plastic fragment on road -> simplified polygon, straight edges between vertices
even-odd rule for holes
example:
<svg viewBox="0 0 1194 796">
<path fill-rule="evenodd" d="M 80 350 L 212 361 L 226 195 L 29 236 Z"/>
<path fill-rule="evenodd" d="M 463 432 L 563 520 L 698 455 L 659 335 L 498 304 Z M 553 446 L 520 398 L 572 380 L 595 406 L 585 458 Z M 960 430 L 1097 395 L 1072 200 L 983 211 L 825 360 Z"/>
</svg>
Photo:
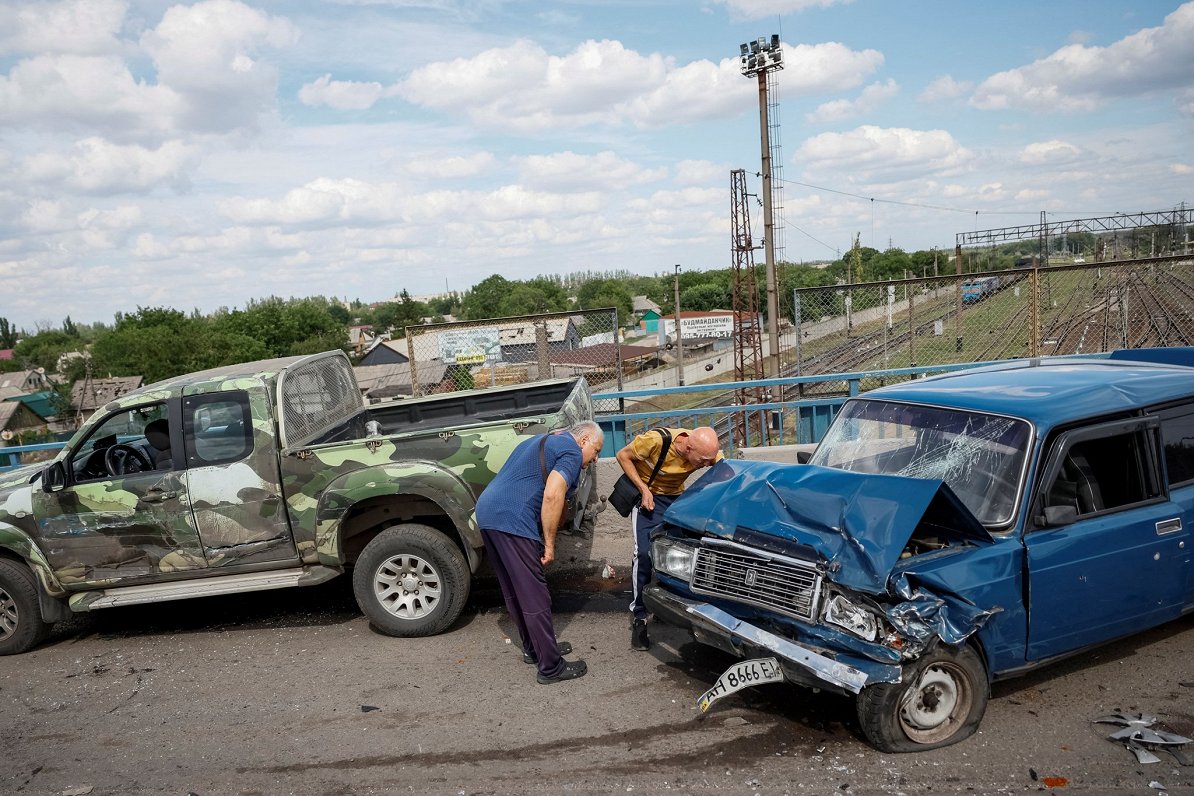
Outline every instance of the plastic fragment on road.
<svg viewBox="0 0 1194 796">
<path fill-rule="evenodd" d="M 1157 722 L 1157 717 L 1151 714 L 1117 711 L 1094 720 L 1094 723 L 1118 724 L 1121 728 L 1108 736 L 1109 740 L 1123 743 L 1125 747 L 1134 754 L 1140 764 L 1160 763 L 1161 759 L 1148 747 L 1165 748 L 1170 750 L 1179 764 L 1189 765 L 1183 761 L 1190 759 L 1178 748 L 1194 742 L 1192 739 L 1162 730 L 1151 729 Z"/>
</svg>

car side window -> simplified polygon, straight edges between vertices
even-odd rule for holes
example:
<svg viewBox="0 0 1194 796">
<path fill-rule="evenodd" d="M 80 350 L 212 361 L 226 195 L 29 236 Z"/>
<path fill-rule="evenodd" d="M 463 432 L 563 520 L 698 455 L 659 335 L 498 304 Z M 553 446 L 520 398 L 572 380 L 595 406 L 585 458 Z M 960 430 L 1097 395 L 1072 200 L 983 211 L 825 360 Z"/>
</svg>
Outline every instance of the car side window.
<svg viewBox="0 0 1194 796">
<path fill-rule="evenodd" d="M 105 418 L 72 453 L 69 463 L 74 481 L 81 482 L 126 476 L 157 469 L 170 469 L 169 449 L 168 410 L 166 404 L 151 404 L 143 406 L 122 409 Z"/>
<path fill-rule="evenodd" d="M 1194 404 L 1187 404 L 1158 411 L 1157 414 L 1161 421 L 1164 457 L 1168 474 L 1168 481 L 1171 486 L 1185 485 L 1194 482 Z"/>
<path fill-rule="evenodd" d="M 1080 517 L 1139 503 L 1158 497 L 1161 492 L 1150 471 L 1148 435 L 1141 429 L 1076 442 L 1068 448 L 1052 483 L 1046 492 L 1045 507 L 1072 507 Z"/>
<path fill-rule="evenodd" d="M 186 440 L 188 466 L 193 467 L 230 463 L 245 458 L 253 449 L 252 421 L 247 392 L 234 392 L 189 397 L 184 400 L 184 432 Z"/>
</svg>

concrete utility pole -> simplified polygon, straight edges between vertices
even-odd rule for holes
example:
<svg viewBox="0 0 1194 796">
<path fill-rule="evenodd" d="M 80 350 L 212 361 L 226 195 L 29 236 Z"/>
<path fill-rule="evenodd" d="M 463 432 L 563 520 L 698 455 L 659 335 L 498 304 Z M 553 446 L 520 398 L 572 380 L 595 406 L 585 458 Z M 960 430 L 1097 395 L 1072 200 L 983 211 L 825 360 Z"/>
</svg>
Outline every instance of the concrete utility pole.
<svg viewBox="0 0 1194 796">
<path fill-rule="evenodd" d="M 764 211 L 764 244 L 766 267 L 768 331 L 770 351 L 770 376 L 777 377 L 781 374 L 778 298 L 778 292 L 775 257 L 775 232 L 773 223 L 771 147 L 769 139 L 768 94 L 767 75 L 783 68 L 782 53 L 779 36 L 774 33 L 769 40 L 763 38 L 740 45 L 740 65 L 743 76 L 757 78 L 759 96 L 762 169 L 762 192 Z"/>
</svg>

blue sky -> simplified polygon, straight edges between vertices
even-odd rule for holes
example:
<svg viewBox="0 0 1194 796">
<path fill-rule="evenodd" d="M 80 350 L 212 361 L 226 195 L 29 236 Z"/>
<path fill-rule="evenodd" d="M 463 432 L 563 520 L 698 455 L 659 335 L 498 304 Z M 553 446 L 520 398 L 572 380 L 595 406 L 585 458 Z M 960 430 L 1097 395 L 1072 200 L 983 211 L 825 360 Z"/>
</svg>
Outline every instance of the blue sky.
<svg viewBox="0 0 1194 796">
<path fill-rule="evenodd" d="M 579 271 L 656 273 L 730 266 L 730 170 L 760 168 L 757 91 L 737 63 L 738 43 L 777 33 L 783 38 L 786 68 L 777 74 L 783 177 L 783 259 L 796 262 L 833 258 L 859 234 L 865 246 L 951 249 L 957 232 L 1056 219 L 1167 209 L 1194 199 L 1194 3 L 1122 0 L 981 3 L 871 0 L 770 0 L 509 2 L 502 0 L 343 0 L 339 2 L 76 0 L 0 3 L 0 313 L 21 328 L 110 320 L 116 312 L 154 305 L 207 312 L 267 296 L 328 295 L 368 301 L 465 289 L 496 272 L 512 280 Z M 761 238 L 761 207 L 751 219 Z"/>
</svg>

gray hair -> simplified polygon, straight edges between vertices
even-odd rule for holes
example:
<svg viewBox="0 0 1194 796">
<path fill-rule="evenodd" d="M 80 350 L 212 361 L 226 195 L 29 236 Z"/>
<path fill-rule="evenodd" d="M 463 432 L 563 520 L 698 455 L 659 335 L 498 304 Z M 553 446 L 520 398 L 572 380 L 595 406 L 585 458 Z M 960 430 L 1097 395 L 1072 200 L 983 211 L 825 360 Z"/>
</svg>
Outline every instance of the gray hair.
<svg viewBox="0 0 1194 796">
<path fill-rule="evenodd" d="M 570 426 L 568 431 L 573 437 L 577 439 L 585 435 L 592 435 L 603 438 L 603 432 L 598 423 L 592 420 L 582 420 Z"/>
</svg>

